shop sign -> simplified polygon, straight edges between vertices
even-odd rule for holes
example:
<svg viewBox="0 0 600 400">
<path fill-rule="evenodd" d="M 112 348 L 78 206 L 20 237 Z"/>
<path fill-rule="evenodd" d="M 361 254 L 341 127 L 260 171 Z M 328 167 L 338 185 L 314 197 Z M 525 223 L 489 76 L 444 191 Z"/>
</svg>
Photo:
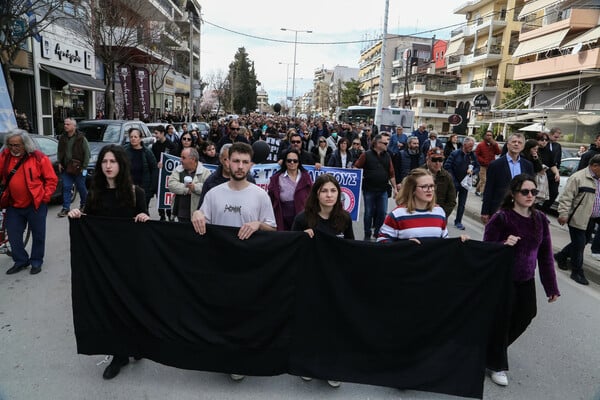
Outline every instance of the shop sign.
<svg viewBox="0 0 600 400">
<path fill-rule="evenodd" d="M 52 61 L 52 66 L 61 67 L 72 70 L 77 69 L 88 71 L 93 69 L 92 56 L 92 52 L 81 47 L 59 40 L 55 40 L 49 36 L 43 36 L 41 42 L 41 54 L 42 58 Z"/>
</svg>

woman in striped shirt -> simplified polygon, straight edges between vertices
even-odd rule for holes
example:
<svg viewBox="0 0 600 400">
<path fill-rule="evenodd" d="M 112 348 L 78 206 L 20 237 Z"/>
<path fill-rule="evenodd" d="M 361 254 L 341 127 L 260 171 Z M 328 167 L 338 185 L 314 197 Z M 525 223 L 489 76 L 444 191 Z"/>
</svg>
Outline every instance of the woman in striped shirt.
<svg viewBox="0 0 600 400">
<path fill-rule="evenodd" d="M 408 239 L 420 244 L 419 238 L 429 237 L 446 238 L 448 234 L 446 214 L 440 206 L 436 205 L 435 192 L 435 185 L 433 177 L 427 170 L 420 168 L 415 168 L 404 179 L 400 190 L 396 198 L 397 207 L 387 215 L 379 233 L 378 242 L 385 242 Z M 461 235 L 461 240 L 464 241 L 470 238 L 466 235 Z"/>
</svg>

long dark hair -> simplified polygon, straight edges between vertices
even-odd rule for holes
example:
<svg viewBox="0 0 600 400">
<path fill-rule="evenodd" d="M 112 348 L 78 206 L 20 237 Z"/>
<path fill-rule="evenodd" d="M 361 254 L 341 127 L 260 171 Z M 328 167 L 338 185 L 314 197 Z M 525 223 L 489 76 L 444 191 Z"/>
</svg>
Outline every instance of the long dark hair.
<svg viewBox="0 0 600 400">
<path fill-rule="evenodd" d="M 315 180 L 312 186 L 311 191 L 306 201 L 305 208 L 305 214 L 308 227 L 313 229 L 317 226 L 319 219 L 319 213 L 321 210 L 319 200 L 319 193 L 324 184 L 330 182 L 334 184 L 337 189 L 338 193 L 335 205 L 334 205 L 330 214 L 329 220 L 336 232 L 343 232 L 347 226 L 351 221 L 349 213 L 343 209 L 341 199 L 341 188 L 339 183 L 333 175 L 327 174 L 320 174 Z"/>
<path fill-rule="evenodd" d="M 524 150 L 523 148 L 522 155 L 526 160 L 532 161 L 533 159 L 530 150 L 535 147 L 540 145 L 536 139 L 528 139 L 525 143 Z"/>
<path fill-rule="evenodd" d="M 513 209 L 514 203 L 514 199 L 515 195 L 521 188 L 523 183 L 527 181 L 533 182 L 537 189 L 537 184 L 535 178 L 527 174 L 519 174 L 513 178 L 510 182 L 508 190 L 505 196 L 501 205 L 501 208 L 505 210 L 509 210 Z M 536 211 L 533 205 L 530 208 L 532 215 Z"/>
<path fill-rule="evenodd" d="M 122 146 L 112 144 L 103 147 L 99 153 L 95 168 L 90 190 L 87 201 L 92 209 L 100 209 L 102 195 L 108 188 L 108 182 L 102 170 L 102 162 L 106 154 L 110 152 L 114 154 L 116 160 L 119 165 L 119 172 L 115 179 L 116 191 L 116 196 L 119 203 L 124 206 L 135 206 L 133 188 L 133 183 L 130 170 L 130 162 L 125 150 Z"/>
<path fill-rule="evenodd" d="M 301 156 L 299 151 L 295 149 L 291 148 L 290 148 L 284 152 L 283 156 L 283 160 L 280 168 L 277 173 L 283 173 L 287 171 L 287 165 L 286 161 L 287 157 L 290 153 L 296 154 L 298 158 L 298 167 L 299 171 L 303 172 L 306 171 L 302 164 L 301 160 Z"/>
</svg>

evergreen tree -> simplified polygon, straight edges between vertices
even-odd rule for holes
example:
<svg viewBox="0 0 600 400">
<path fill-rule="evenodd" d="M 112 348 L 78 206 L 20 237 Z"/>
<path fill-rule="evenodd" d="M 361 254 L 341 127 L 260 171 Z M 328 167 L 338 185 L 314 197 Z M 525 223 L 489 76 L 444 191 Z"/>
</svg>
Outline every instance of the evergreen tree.
<svg viewBox="0 0 600 400">
<path fill-rule="evenodd" d="M 234 113 L 251 112 L 255 110 L 257 105 L 257 86 L 261 84 L 257 79 L 253 62 L 249 58 L 245 48 L 240 47 L 234 57 L 234 61 L 229 65 L 228 82 L 225 92 L 225 107 Z"/>
<path fill-rule="evenodd" d="M 341 98 L 341 106 L 345 108 L 353 105 L 357 105 L 359 100 L 360 86 L 360 82 L 354 79 L 352 79 L 345 83 L 342 91 Z"/>
</svg>

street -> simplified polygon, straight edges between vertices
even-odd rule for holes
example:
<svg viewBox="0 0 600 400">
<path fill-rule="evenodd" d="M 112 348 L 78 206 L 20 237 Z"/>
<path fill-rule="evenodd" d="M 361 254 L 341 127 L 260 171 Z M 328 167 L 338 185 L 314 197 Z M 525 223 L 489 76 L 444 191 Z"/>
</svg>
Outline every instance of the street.
<svg viewBox="0 0 600 400">
<path fill-rule="evenodd" d="M 55 217 L 61 206 L 54 205 L 49 208 L 45 262 L 41 274 L 32 276 L 26 270 L 14 275 L 3 274 L 13 263 L 8 256 L 0 256 L 0 393 L 0 400 L 65 399 L 309 399 L 321 398 L 342 399 L 448 399 L 453 397 L 424 392 L 404 391 L 389 388 L 345 383 L 338 389 L 331 388 L 323 381 L 304 382 L 298 377 L 286 375 L 271 377 L 248 377 L 240 382 L 232 382 L 228 375 L 171 368 L 145 359 L 131 363 L 112 381 L 103 381 L 104 356 L 77 355 L 73 327 L 71 306 L 68 219 Z M 538 314 L 529 329 L 509 350 L 509 387 L 498 387 L 486 377 L 484 395 L 485 399 L 600 399 L 600 294 L 598 285 L 592 282 L 589 287 L 579 285 L 571 280 L 566 272 L 557 270 L 561 298 L 555 303 L 547 304 L 542 288 L 538 284 Z M 483 227 L 478 220 L 465 218 L 466 233 L 474 240 L 481 240 Z M 362 238 L 362 227 L 357 222 L 354 228 L 357 239 Z M 450 237 L 461 234 L 450 224 Z M 152 209 L 151 218 L 157 218 L 156 210 Z"/>
</svg>

